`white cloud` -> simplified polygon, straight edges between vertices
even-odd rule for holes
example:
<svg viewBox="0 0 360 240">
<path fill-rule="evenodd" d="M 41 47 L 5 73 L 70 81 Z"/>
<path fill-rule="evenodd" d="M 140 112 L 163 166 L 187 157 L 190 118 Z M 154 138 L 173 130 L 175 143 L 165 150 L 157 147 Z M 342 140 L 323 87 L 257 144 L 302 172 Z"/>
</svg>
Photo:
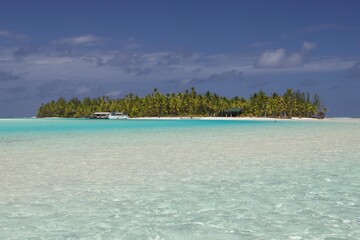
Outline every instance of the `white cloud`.
<svg viewBox="0 0 360 240">
<path fill-rule="evenodd" d="M 2 30 L 0 30 L 0 37 L 3 36 L 3 37 L 7 37 L 21 39 L 26 38 L 26 36 L 22 34 L 15 33 L 10 31 Z"/>
<path fill-rule="evenodd" d="M 317 46 L 317 44 L 316 43 L 304 41 L 303 44 L 303 50 L 311 50 L 316 48 Z"/>
<path fill-rule="evenodd" d="M 302 56 L 300 53 L 296 53 L 289 55 L 288 56 L 285 50 L 286 49 L 281 48 L 273 51 L 272 50 L 266 51 L 263 53 L 259 59 L 256 64 L 256 67 L 265 68 L 275 68 L 294 67 L 299 66 L 301 65 L 303 61 Z"/>
<path fill-rule="evenodd" d="M 298 67 L 303 66 L 304 62 L 304 57 L 307 52 L 317 47 L 316 43 L 304 41 L 303 43 L 302 50 L 298 52 L 296 52 L 292 54 L 287 54 L 285 49 L 281 48 L 276 50 L 269 50 L 264 52 L 257 61 L 255 65 L 255 67 L 260 68 L 283 68 Z"/>
<path fill-rule="evenodd" d="M 275 68 L 269 68 L 271 67 L 263 68 L 256 68 L 249 69 L 244 72 L 248 75 L 246 76 L 253 75 L 266 75 L 277 74 L 282 73 L 280 74 L 299 73 L 297 74 L 306 73 L 320 73 L 331 72 L 344 71 L 352 66 L 356 62 L 352 59 L 348 59 L 332 57 L 328 56 L 329 57 L 317 58 L 311 58 L 306 61 L 301 67 Z"/>
<path fill-rule="evenodd" d="M 60 39 L 61 40 L 54 41 L 55 44 L 61 44 L 78 45 L 96 45 L 104 43 L 107 39 L 105 38 L 92 35 L 84 35 L 82 36 L 78 36 Z"/>
</svg>

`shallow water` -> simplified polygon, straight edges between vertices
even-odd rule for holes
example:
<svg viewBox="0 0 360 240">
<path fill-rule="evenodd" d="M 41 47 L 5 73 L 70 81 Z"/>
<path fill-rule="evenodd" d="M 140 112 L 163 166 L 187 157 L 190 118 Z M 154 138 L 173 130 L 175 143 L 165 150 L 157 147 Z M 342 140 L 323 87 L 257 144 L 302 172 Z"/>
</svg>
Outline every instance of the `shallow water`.
<svg viewBox="0 0 360 240">
<path fill-rule="evenodd" d="M 0 239 L 360 239 L 360 120 L 318 121 L 268 121 L 138 120 L 115 121 L 99 120 L 26 119 L 2 119 L 0 123 Z"/>
</svg>

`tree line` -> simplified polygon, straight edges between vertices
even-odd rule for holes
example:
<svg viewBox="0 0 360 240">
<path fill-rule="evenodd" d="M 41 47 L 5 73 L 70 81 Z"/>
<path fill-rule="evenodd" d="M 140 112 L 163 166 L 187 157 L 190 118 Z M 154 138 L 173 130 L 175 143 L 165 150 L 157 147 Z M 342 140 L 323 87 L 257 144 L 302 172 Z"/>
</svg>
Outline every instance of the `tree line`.
<svg viewBox="0 0 360 240">
<path fill-rule="evenodd" d="M 100 111 L 106 111 L 108 112 L 119 111 L 127 113 L 131 117 L 155 117 L 178 116 L 226 116 L 228 112 L 227 110 L 236 108 L 241 110 L 241 116 L 258 117 L 277 117 L 281 118 L 300 117 L 316 117 L 323 118 L 327 110 L 317 93 L 313 97 L 308 93 L 287 89 L 285 93 L 281 95 L 275 93 L 268 95 L 263 91 L 256 92 L 247 99 L 240 97 L 227 98 L 208 91 L 204 94 L 197 93 L 194 87 L 183 92 L 162 94 L 156 87 L 153 92 L 144 97 L 140 97 L 131 93 L 122 98 L 113 99 L 107 96 L 103 96 L 95 98 L 86 97 L 81 100 L 75 97 L 67 101 L 65 98 L 61 97 L 56 101 L 53 100 L 40 106 L 37 117 L 53 117 L 80 118 L 89 117 L 92 113 Z"/>
</svg>

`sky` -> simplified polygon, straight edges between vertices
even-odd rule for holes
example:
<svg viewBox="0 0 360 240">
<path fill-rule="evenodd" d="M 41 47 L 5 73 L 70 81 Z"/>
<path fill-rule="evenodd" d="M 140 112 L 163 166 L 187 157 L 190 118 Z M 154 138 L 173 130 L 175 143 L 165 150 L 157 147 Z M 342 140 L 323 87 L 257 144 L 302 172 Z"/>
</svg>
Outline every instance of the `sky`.
<svg viewBox="0 0 360 240">
<path fill-rule="evenodd" d="M 318 93 L 329 110 L 328 117 L 360 117 L 360 0 L 283 0 L 220 0 L 160 0 L 104 1 L 85 0 L 41 1 L 1 0 L 0 5 L 0 117 L 20 117 L 35 116 L 41 104 L 60 97 L 71 98 L 96 97 L 106 95 L 115 98 L 122 97 L 131 92 L 143 96 L 158 88 L 162 93 L 183 91 L 195 87 L 201 94 L 208 90 L 227 97 L 240 96 L 247 98 L 253 93 L 262 90 L 269 94 L 275 92 L 282 93 L 291 88 L 313 94 Z"/>
</svg>

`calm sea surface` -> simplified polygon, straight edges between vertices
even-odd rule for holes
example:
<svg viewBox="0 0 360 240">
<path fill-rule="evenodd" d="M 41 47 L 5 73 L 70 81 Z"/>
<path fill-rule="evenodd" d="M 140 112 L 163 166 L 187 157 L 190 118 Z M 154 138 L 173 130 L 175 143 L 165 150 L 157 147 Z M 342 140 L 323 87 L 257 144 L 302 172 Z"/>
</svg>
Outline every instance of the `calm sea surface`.
<svg viewBox="0 0 360 240">
<path fill-rule="evenodd" d="M 222 239 L 360 239 L 360 120 L 343 119 L 318 121 L 232 121 L 182 120 L 128 120 L 122 121 L 96 120 L 32 119 L 0 119 L 0 239 Z"/>
</svg>

